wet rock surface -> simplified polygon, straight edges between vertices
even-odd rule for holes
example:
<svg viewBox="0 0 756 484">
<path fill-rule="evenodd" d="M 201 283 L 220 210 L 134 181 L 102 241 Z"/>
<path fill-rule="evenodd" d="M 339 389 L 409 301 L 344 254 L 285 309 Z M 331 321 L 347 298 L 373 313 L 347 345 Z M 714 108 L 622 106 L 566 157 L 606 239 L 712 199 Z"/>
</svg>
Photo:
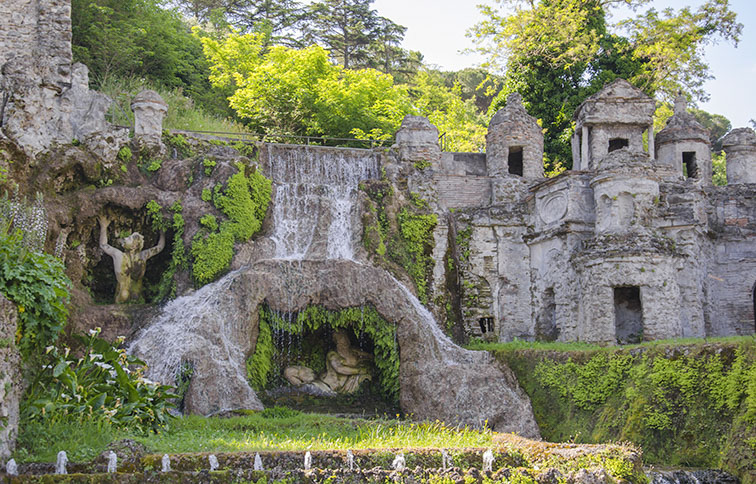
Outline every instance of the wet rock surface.
<svg viewBox="0 0 756 484">
<path fill-rule="evenodd" d="M 241 269 L 191 295 L 171 302 L 158 319 L 138 336 L 132 347 L 133 352 L 151 362 L 151 377 L 169 382 L 182 362 L 191 361 L 195 366 L 195 373 L 186 398 L 186 408 L 190 413 L 209 414 L 223 409 L 263 407 L 246 382 L 244 360 L 250 350 L 257 330 L 259 306 L 265 301 L 271 309 L 293 312 L 315 303 L 331 309 L 372 305 L 386 320 L 397 323 L 400 352 L 400 396 L 402 410 L 420 419 L 439 419 L 448 423 L 478 426 L 487 424 L 496 430 L 537 438 L 538 432 L 527 397 L 519 387 L 511 371 L 495 362 L 488 353 L 465 350 L 452 343 L 436 326 L 431 316 L 408 291 L 384 270 L 345 260 L 313 261 L 292 261 L 266 260 Z M 167 349 L 164 341 L 174 342 Z"/>
</svg>

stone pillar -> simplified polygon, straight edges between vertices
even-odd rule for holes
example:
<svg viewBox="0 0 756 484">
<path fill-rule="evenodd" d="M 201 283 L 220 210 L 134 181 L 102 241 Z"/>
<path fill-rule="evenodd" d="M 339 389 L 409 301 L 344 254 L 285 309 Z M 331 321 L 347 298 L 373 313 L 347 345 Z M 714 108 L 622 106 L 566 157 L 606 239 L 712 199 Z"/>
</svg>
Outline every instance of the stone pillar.
<svg viewBox="0 0 756 484">
<path fill-rule="evenodd" d="M 140 148 L 147 148 L 151 150 L 159 150 L 161 153 L 165 148 L 162 142 L 162 124 L 168 109 L 168 106 L 158 93 L 152 90 L 145 90 L 138 94 L 132 101 L 131 106 L 135 116 L 135 120 L 134 131 L 135 141 Z"/>
<path fill-rule="evenodd" d="M 438 169 L 441 156 L 441 149 L 439 143 L 439 136 L 438 129 L 430 123 L 428 119 L 424 117 L 407 115 L 403 120 L 400 128 L 396 135 L 396 147 L 398 148 L 399 158 L 403 161 L 413 162 L 422 161 L 430 162 L 433 169 Z"/>
<path fill-rule="evenodd" d="M 652 161 L 656 159 L 655 150 L 654 129 L 653 125 L 649 125 L 648 131 L 648 149 L 650 158 Z"/>
<path fill-rule="evenodd" d="M 22 391 L 19 353 L 15 346 L 15 335 L 17 327 L 17 319 L 18 315 L 16 306 L 0 293 L 0 463 L 4 464 L 9 458 L 11 453 L 15 447 L 19 417 L 19 402 Z"/>
<path fill-rule="evenodd" d="M 580 164 L 581 170 L 587 170 L 593 168 L 589 162 L 589 127 L 583 125 L 582 130 L 581 158 Z"/>
<path fill-rule="evenodd" d="M 756 183 L 756 134 L 751 128 L 738 128 L 730 131 L 722 140 L 722 145 L 726 155 L 727 180 L 728 184 L 737 184 Z"/>
<path fill-rule="evenodd" d="M 576 171 L 581 170 L 580 157 L 580 147 L 579 136 L 577 132 L 573 134 L 571 141 L 571 147 L 573 160 L 573 164 L 572 169 Z"/>
</svg>

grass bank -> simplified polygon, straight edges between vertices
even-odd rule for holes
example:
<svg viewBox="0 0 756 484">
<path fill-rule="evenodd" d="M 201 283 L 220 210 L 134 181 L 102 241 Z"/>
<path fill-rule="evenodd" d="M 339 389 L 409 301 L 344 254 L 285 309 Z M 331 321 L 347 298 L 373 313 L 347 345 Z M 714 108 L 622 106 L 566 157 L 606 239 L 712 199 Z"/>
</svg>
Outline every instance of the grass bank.
<svg viewBox="0 0 756 484">
<path fill-rule="evenodd" d="M 531 343 L 518 341 L 502 344 L 472 344 L 470 348 L 491 351 L 495 357 L 511 367 L 531 399 L 536 419 L 545 440 L 556 442 L 572 441 L 577 443 L 630 442 L 642 447 L 644 463 L 667 466 L 723 468 L 739 476 L 744 484 L 756 483 L 756 338 L 750 336 L 717 339 L 661 341 L 623 347 L 603 347 L 582 343 Z"/>
<path fill-rule="evenodd" d="M 272 408 L 261 412 L 229 418 L 190 416 L 174 419 L 166 430 L 156 434 L 137 434 L 116 430 L 104 423 L 75 424 L 60 422 L 48 425 L 30 424 L 20 426 L 18 447 L 14 457 L 21 462 L 54 462 L 58 451 L 65 450 L 72 461 L 88 461 L 103 452 L 111 442 L 123 439 L 131 439 L 143 444 L 149 453 L 242 452 L 273 450 L 342 450 L 404 448 L 448 448 L 491 447 L 493 440 L 491 431 L 448 427 L 439 422 L 420 423 L 390 418 L 370 419 L 342 418 L 319 414 L 307 414 L 288 409 Z"/>
</svg>

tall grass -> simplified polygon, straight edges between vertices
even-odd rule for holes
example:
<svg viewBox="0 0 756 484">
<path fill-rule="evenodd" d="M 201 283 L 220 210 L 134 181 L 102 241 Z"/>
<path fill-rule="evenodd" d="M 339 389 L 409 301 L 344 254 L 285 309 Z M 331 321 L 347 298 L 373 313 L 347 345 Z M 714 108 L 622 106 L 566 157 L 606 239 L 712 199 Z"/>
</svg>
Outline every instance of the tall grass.
<svg viewBox="0 0 756 484">
<path fill-rule="evenodd" d="M 46 427 L 35 424 L 22 424 L 15 458 L 20 461 L 53 462 L 58 450 L 66 450 L 73 461 L 88 461 L 102 453 L 110 442 L 126 438 L 133 439 L 145 445 L 151 453 L 221 452 L 280 450 L 330 450 L 408 448 L 451 448 L 488 447 L 492 445 L 492 431 L 450 427 L 440 422 L 415 422 L 386 418 L 369 420 L 335 417 L 326 415 L 291 412 L 291 415 L 277 418 L 263 412 L 245 416 L 226 418 L 209 418 L 198 416 L 187 416 L 171 422 L 169 429 L 157 434 L 137 434 L 116 430 L 106 424 L 87 424 L 58 422 Z"/>
<path fill-rule="evenodd" d="M 140 92 L 146 89 L 156 90 L 169 106 L 168 112 L 163 124 L 164 129 L 175 130 L 208 131 L 220 132 L 243 133 L 247 131 L 244 126 L 230 119 L 221 119 L 206 112 L 200 107 L 195 105 L 194 101 L 183 94 L 181 89 L 168 90 L 154 84 L 147 80 L 135 77 L 125 78 L 108 77 L 102 84 L 99 90 L 110 97 L 114 102 L 109 111 L 110 121 L 116 124 L 133 126 L 134 118 L 130 105 L 133 98 Z"/>
</svg>

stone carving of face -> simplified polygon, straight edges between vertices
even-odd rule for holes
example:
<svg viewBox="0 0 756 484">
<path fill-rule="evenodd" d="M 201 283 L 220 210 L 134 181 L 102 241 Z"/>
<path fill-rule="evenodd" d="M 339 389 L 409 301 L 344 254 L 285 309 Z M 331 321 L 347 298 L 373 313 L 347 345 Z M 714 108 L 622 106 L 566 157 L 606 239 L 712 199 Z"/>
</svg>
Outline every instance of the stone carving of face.
<svg viewBox="0 0 756 484">
<path fill-rule="evenodd" d="M 125 250 L 131 252 L 137 252 L 142 250 L 144 242 L 143 236 L 136 231 L 129 236 L 123 239 L 122 240 L 122 245 Z"/>
</svg>

